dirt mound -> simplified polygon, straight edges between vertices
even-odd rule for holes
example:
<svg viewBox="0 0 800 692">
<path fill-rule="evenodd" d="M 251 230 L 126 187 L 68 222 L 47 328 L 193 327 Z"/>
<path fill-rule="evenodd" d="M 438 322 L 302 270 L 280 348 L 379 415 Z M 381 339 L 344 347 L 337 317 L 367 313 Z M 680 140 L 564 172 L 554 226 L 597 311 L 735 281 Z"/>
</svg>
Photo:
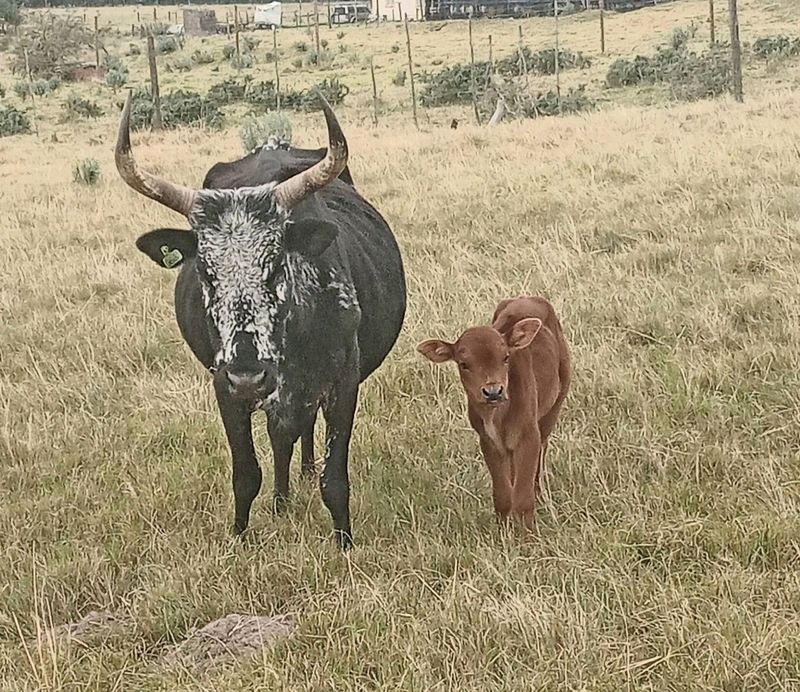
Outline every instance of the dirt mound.
<svg viewBox="0 0 800 692">
<path fill-rule="evenodd" d="M 234 614 L 230 614 L 206 625 L 169 651 L 164 657 L 164 663 L 178 663 L 194 668 L 202 668 L 212 664 L 220 658 L 251 654 L 271 645 L 277 640 L 290 635 L 295 628 L 295 623 L 291 617 L 286 615 L 271 617 Z"/>
</svg>

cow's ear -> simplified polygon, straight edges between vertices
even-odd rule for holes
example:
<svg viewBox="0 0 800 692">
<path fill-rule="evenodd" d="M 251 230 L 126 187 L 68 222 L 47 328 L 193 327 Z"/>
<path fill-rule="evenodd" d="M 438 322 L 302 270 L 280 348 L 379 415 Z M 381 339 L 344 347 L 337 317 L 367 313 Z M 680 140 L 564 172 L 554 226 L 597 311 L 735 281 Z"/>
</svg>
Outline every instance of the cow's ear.
<svg viewBox="0 0 800 692">
<path fill-rule="evenodd" d="M 174 229 L 157 229 L 140 236 L 136 241 L 136 247 L 162 267 L 170 269 L 180 266 L 184 261 L 195 256 L 197 248 L 197 239 L 195 233 L 190 231 Z"/>
<path fill-rule="evenodd" d="M 542 326 L 542 321 L 538 318 L 527 318 L 517 322 L 506 337 L 507 345 L 513 350 L 523 349 L 530 345 L 538 333 Z"/>
<path fill-rule="evenodd" d="M 421 342 L 417 347 L 417 351 L 434 363 L 443 363 L 454 359 L 454 345 L 445 341 L 434 339 Z"/>
<path fill-rule="evenodd" d="M 308 257 L 316 257 L 322 254 L 331 244 L 335 239 L 338 233 L 338 229 L 334 224 L 324 220 L 310 219 L 306 220 L 300 219 L 289 225 L 285 238 L 285 250 L 299 253 Z"/>
</svg>

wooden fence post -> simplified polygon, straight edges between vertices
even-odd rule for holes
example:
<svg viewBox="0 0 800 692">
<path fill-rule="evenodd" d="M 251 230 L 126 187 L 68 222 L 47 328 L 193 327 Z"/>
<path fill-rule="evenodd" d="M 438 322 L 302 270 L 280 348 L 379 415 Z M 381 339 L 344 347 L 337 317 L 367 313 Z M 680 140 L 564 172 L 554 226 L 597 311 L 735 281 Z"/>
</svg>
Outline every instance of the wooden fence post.
<svg viewBox="0 0 800 692">
<path fill-rule="evenodd" d="M 237 60 L 237 70 L 241 69 L 240 37 L 239 34 L 239 20 L 238 5 L 234 5 L 234 21 L 235 41 L 235 45 Z"/>
<path fill-rule="evenodd" d="M 153 8 L 153 20 L 156 21 L 157 21 L 157 8 L 155 5 Z"/>
<path fill-rule="evenodd" d="M 273 48 L 275 69 L 276 81 L 276 104 L 277 110 L 279 113 L 281 109 L 280 92 L 280 79 L 279 60 L 277 38 L 277 27 L 273 26 L 272 30 L 273 34 Z"/>
<path fill-rule="evenodd" d="M 413 63 L 410 36 L 408 25 L 408 16 L 404 12 L 404 22 L 406 37 L 408 60 L 410 83 L 412 99 L 413 117 L 414 123 L 416 128 L 419 129 L 417 114 L 416 96 L 414 78 Z"/>
<path fill-rule="evenodd" d="M 154 37 L 150 33 L 147 37 L 147 47 L 150 72 L 151 92 L 154 109 L 151 125 L 153 130 L 160 130 L 163 126 L 163 122 L 161 110 L 160 94 L 159 90 Z"/>
<path fill-rule="evenodd" d="M 95 47 L 96 67 L 99 71 L 100 65 L 100 57 L 99 36 L 98 17 L 97 13 L 94 17 L 94 41 Z"/>
<path fill-rule="evenodd" d="M 330 30 L 332 27 L 331 4 L 331 0 L 327 0 L 327 25 Z"/>
<path fill-rule="evenodd" d="M 34 130 L 37 139 L 39 135 L 38 126 L 38 117 L 34 95 L 33 87 L 33 83 L 30 65 L 28 49 L 24 48 L 24 54 L 27 78 L 28 78 L 28 89 L 31 100 Z"/>
<path fill-rule="evenodd" d="M 370 58 L 370 68 L 372 85 L 373 101 L 373 123 L 376 127 L 378 124 L 378 100 L 376 82 L 373 60 L 372 55 Z"/>
<path fill-rule="evenodd" d="M 605 25 L 604 21 L 605 7 L 605 0 L 599 0 L 600 29 L 601 54 L 605 54 L 605 49 L 606 45 L 605 38 Z"/>
<path fill-rule="evenodd" d="M 709 0 L 709 12 L 710 34 L 710 43 L 712 47 L 716 44 L 715 25 L 715 15 L 714 0 Z"/>
<path fill-rule="evenodd" d="M 519 38 L 519 43 L 518 48 L 520 59 L 520 67 L 525 79 L 525 84 L 526 92 L 529 88 L 528 72 L 524 50 L 522 25 L 520 24 L 518 28 Z"/>
<path fill-rule="evenodd" d="M 476 123 L 480 126 L 481 122 L 478 106 L 477 97 L 477 92 L 475 78 L 475 72 L 474 49 L 473 42 L 472 17 L 468 16 L 468 33 L 470 53 L 470 80 L 471 94 L 474 114 L 476 119 Z"/>
<path fill-rule="evenodd" d="M 319 56 L 320 49 L 319 26 L 318 4 L 318 0 L 314 0 L 313 3 L 314 25 L 315 33 L 315 48 L 317 56 Z"/>
<path fill-rule="evenodd" d="M 555 28 L 555 72 L 556 82 L 557 102 L 559 115 L 562 115 L 562 108 L 560 82 L 560 56 L 559 37 L 558 6 L 558 0 L 553 0 L 553 4 Z"/>
<path fill-rule="evenodd" d="M 734 96 L 737 102 L 743 102 L 742 70 L 741 67 L 741 49 L 739 31 L 738 13 L 737 0 L 729 0 L 730 33 L 731 49 L 731 61 Z"/>
</svg>

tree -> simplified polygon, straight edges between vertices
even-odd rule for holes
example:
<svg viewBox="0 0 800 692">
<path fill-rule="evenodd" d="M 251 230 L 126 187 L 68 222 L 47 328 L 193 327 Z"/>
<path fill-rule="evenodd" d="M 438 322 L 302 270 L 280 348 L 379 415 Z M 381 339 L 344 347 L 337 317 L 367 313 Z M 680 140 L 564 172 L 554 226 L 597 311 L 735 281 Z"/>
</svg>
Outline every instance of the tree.
<svg viewBox="0 0 800 692">
<path fill-rule="evenodd" d="M 54 76 L 62 77 L 69 67 L 75 64 L 83 52 L 92 47 L 94 39 L 92 32 L 84 26 L 80 18 L 68 16 L 60 16 L 49 13 L 31 13 L 23 27 L 15 48 L 15 56 L 12 68 L 15 73 L 25 73 L 25 48 L 28 52 L 32 77 L 48 78 Z"/>
<path fill-rule="evenodd" d="M 22 21 L 22 13 L 21 8 L 17 0 L 0 0 L 0 25 L 5 25 L 18 26 Z"/>
</svg>

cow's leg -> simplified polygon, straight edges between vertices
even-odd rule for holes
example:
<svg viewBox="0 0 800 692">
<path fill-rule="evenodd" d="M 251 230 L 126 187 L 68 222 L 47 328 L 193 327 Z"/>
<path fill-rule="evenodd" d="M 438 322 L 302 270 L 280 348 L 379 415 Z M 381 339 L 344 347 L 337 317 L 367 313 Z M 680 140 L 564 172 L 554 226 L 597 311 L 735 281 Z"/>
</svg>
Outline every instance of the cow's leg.
<svg viewBox="0 0 800 692">
<path fill-rule="evenodd" d="M 289 491 L 289 473 L 291 459 L 297 435 L 292 435 L 284 428 L 274 423 L 268 417 L 268 432 L 273 455 L 274 477 L 273 500 L 273 513 L 282 514 L 285 510 L 288 501 Z"/>
<path fill-rule="evenodd" d="M 481 438 L 480 444 L 483 455 L 491 476 L 494 510 L 499 520 L 506 520 L 512 507 L 512 487 L 511 470 L 506 455 L 498 450 L 492 442 Z"/>
<path fill-rule="evenodd" d="M 526 434 L 514 450 L 512 462 L 515 468 L 515 480 L 512 492 L 512 512 L 519 517 L 526 528 L 531 529 L 533 524 L 533 517 L 535 506 L 535 479 L 537 479 L 542 447 L 538 426 L 533 426 L 533 430 Z"/>
<path fill-rule="evenodd" d="M 326 423 L 326 449 L 323 468 L 320 478 L 320 487 L 322 498 L 332 517 L 336 536 L 339 546 L 345 551 L 353 545 L 349 509 L 349 487 L 348 464 L 349 448 L 357 400 L 358 386 L 357 370 L 353 369 L 352 376 L 346 381 L 338 382 L 323 406 L 323 412 Z"/>
<path fill-rule="evenodd" d="M 313 478 L 315 474 L 314 430 L 316 421 L 316 411 L 310 424 L 303 432 L 301 438 L 301 467 L 300 472 L 302 478 L 307 479 Z"/>
<path fill-rule="evenodd" d="M 233 400 L 227 392 L 224 384 L 220 385 L 214 384 L 218 404 L 232 456 L 232 475 L 235 509 L 235 516 L 233 530 L 236 535 L 240 534 L 247 528 L 251 506 L 261 487 L 262 474 L 256 458 L 252 435 L 250 410 L 245 406 Z"/>
</svg>

